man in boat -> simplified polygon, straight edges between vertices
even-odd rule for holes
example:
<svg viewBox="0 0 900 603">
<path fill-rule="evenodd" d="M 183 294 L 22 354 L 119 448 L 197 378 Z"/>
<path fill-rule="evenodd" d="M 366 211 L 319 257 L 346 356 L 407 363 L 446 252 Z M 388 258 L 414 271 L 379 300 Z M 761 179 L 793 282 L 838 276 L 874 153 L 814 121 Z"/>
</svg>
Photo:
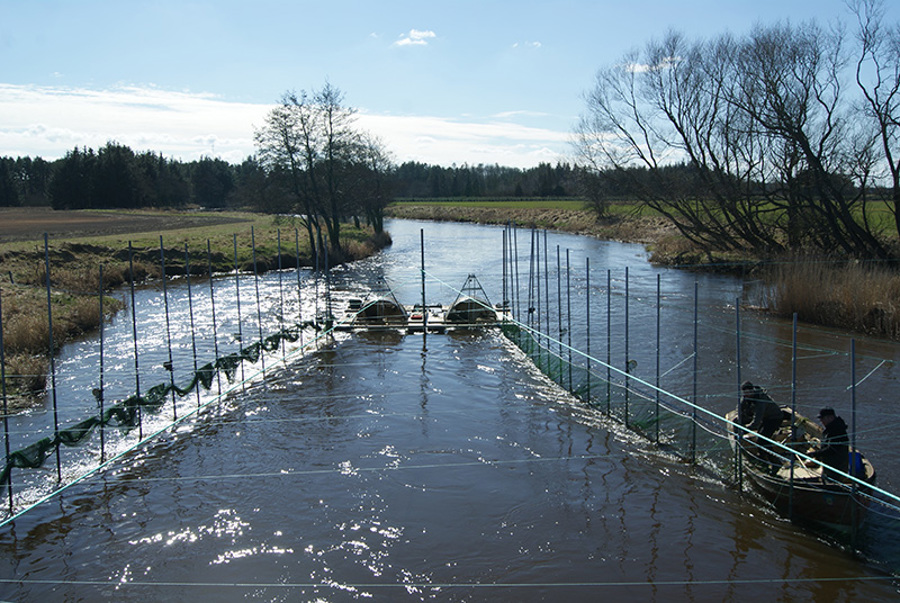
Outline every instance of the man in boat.
<svg viewBox="0 0 900 603">
<path fill-rule="evenodd" d="M 771 438 L 782 422 L 783 418 L 782 410 L 762 388 L 753 384 L 749 381 L 745 381 L 741 386 L 742 394 L 739 404 L 738 414 L 741 424 L 767 438 Z"/>
<path fill-rule="evenodd" d="M 809 454 L 826 466 L 847 473 L 849 466 L 849 438 L 845 421 L 840 417 L 836 415 L 834 409 L 826 407 L 819 412 L 818 417 L 824 427 L 820 447 Z M 834 477 L 834 473 L 823 469 L 823 475 Z"/>
</svg>

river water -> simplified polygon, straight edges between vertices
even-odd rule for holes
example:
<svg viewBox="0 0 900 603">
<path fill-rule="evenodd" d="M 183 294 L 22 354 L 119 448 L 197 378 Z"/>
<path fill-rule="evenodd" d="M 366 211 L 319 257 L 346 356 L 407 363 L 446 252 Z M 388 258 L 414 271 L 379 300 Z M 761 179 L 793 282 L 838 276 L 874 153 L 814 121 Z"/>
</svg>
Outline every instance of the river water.
<svg viewBox="0 0 900 603">
<path fill-rule="evenodd" d="M 189 396 L 147 418 L 144 435 L 180 416 L 187 420 L 0 529 L 0 600 L 321 601 L 387 600 L 496 601 L 584 600 L 719 601 L 755 596 L 767 600 L 893 600 L 898 588 L 879 570 L 769 512 L 712 472 L 694 469 L 583 405 L 541 375 L 521 353 L 496 331 L 444 334 L 340 333 L 303 355 L 288 347 L 246 371 L 249 383 L 187 417 L 211 395 Z M 691 395 L 695 286 L 698 306 L 697 400 L 720 413 L 733 407 L 738 382 L 735 302 L 753 304 L 758 284 L 731 277 L 652 268 L 642 247 L 550 233 L 548 267 L 571 265 L 568 286 L 556 299 L 573 305 L 573 346 L 585 347 L 586 303 L 590 299 L 593 352 L 634 362 L 634 374 L 653 380 L 656 360 L 657 274 L 661 284 L 661 385 L 681 396 Z M 192 284 L 190 307 L 183 280 L 168 284 L 169 325 L 159 288 L 138 290 L 135 305 L 142 388 L 166 381 L 167 339 L 172 340 L 175 381 L 192 371 L 193 346 L 203 361 L 257 335 L 277 330 L 282 314 L 292 321 L 301 304 L 305 318 L 325 307 L 314 298 L 325 286 L 304 271 L 299 301 L 296 272 L 215 279 L 216 337 L 213 333 L 208 281 Z M 394 246 L 374 258 L 334 271 L 331 284 L 335 306 L 386 279 L 402 303 L 420 301 L 420 235 L 424 232 L 428 303 L 449 303 L 469 273 L 476 274 L 493 302 L 502 298 L 502 228 L 390 220 Z M 879 486 L 894 492 L 899 451 L 894 434 L 898 345 L 875 340 L 857 340 L 857 441 L 879 469 Z M 804 327 L 798 332 L 797 407 L 808 415 L 827 403 L 851 420 L 849 338 L 839 333 Z M 741 317 L 741 373 L 788 402 L 792 375 L 791 324 L 744 311 Z M 88 392 L 98 382 L 99 342 L 95 338 L 66 347 L 58 362 L 57 402 L 63 427 L 96 409 Z M 131 312 L 123 312 L 105 329 L 104 350 L 106 399 L 122 398 L 135 390 Z M 13 450 L 53 431 L 50 401 L 11 422 Z M 37 499 L 57 472 L 50 462 L 43 470 L 14 472 L 17 495 Z M 100 454 L 96 436 L 88 447 L 62 449 L 64 477 L 96 466 Z M 106 456 L 129 449 L 137 434 L 106 433 Z M 520 230 L 516 243 L 524 258 L 531 234 Z M 528 275 L 528 259 L 520 265 L 520 292 Z M 585 258 L 592 270 L 588 288 Z"/>
</svg>

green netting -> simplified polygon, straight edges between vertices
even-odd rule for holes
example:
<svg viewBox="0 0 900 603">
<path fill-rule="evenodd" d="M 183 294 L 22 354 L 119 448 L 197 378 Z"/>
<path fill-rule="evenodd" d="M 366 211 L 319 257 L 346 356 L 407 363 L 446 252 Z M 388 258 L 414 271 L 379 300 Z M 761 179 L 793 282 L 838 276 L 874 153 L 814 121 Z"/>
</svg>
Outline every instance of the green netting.
<svg viewBox="0 0 900 603">
<path fill-rule="evenodd" d="M 792 492 L 788 482 L 773 480 L 776 485 L 769 493 L 761 494 L 751 487 L 760 476 L 772 475 L 794 456 L 776 447 L 771 462 L 765 466 L 753 466 L 753 472 L 746 471 L 750 460 L 729 442 L 728 431 L 734 429 L 723 417 L 707 412 L 675 395 L 659 396 L 659 390 L 621 370 L 616 369 L 518 323 L 511 322 L 503 325 L 503 333 L 528 356 L 541 372 L 580 400 L 656 444 L 662 451 L 673 454 L 716 476 L 726 484 L 757 497 L 783 515 L 801 524 L 803 520 L 792 513 L 793 501 L 801 492 Z M 834 523 L 807 522 L 805 526 L 841 545 L 849 547 L 892 572 L 900 570 L 900 499 L 876 487 L 867 488 L 854 482 L 847 483 L 829 482 L 835 488 L 834 505 L 840 508 Z"/>
<path fill-rule="evenodd" d="M 192 392 L 199 386 L 206 390 L 210 389 L 218 371 L 222 371 L 229 381 L 233 380 L 237 369 L 244 360 L 255 363 L 259 360 L 263 350 L 273 352 L 284 342 L 297 342 L 303 328 L 310 327 L 319 330 L 319 326 L 310 321 L 293 325 L 248 346 L 237 352 L 228 354 L 202 366 L 192 373 L 188 382 L 180 386 L 172 383 L 156 384 L 141 395 L 135 394 L 106 408 L 102 414 L 90 417 L 62 430 L 52 437 L 46 437 L 9 455 L 0 475 L 0 485 L 8 482 L 12 468 L 40 468 L 49 456 L 55 452 L 60 445 L 77 446 L 84 442 L 96 428 L 111 426 L 128 431 L 138 426 L 142 412 L 156 412 L 162 407 L 170 394 L 174 393 L 182 397 Z"/>
</svg>

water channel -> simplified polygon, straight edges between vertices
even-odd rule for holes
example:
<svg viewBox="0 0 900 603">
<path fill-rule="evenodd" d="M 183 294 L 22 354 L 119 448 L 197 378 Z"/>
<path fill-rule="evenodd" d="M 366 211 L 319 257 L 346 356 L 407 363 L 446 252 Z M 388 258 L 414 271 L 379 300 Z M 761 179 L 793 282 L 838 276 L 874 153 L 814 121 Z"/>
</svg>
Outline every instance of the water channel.
<svg viewBox="0 0 900 603">
<path fill-rule="evenodd" d="M 770 512 L 715 473 L 693 468 L 574 399 L 543 376 L 499 331 L 438 334 L 340 333 L 303 354 L 290 346 L 245 370 L 248 383 L 0 530 L 0 600 L 147 600 L 350 601 L 363 599 L 465 601 L 612 600 L 688 601 L 733 600 L 753 595 L 769 600 L 892 600 L 899 591 L 878 567 L 837 548 Z M 734 407 L 737 385 L 735 303 L 754 304 L 761 288 L 747 279 L 652 267 L 642 247 L 550 232 L 546 240 L 551 271 L 569 266 L 573 346 L 585 347 L 586 302 L 590 298 L 593 353 L 618 365 L 632 360 L 635 375 L 654 380 L 658 274 L 661 287 L 661 387 L 683 396 L 691 396 L 695 289 L 698 303 L 697 400 L 719 413 Z M 324 283 L 303 270 L 298 299 L 296 271 L 214 279 L 215 338 L 208 281 L 192 284 L 190 317 L 184 281 L 168 284 L 169 325 L 159 288 L 139 289 L 135 299 L 143 387 L 169 381 L 167 339 L 171 337 L 175 381 L 193 370 L 193 347 L 202 360 L 279 327 L 280 321 L 322 312 Z M 502 228 L 395 220 L 387 223 L 395 244 L 377 257 L 332 271 L 330 286 L 335 307 L 386 280 L 404 304 L 421 300 L 420 237 L 424 231 L 428 303 L 449 303 L 469 273 L 476 274 L 493 302 L 502 299 Z M 880 487 L 893 492 L 899 487 L 896 397 L 900 345 L 857 337 L 857 443 L 878 467 Z M 834 406 L 850 423 L 850 336 L 825 329 L 803 327 L 798 331 L 797 408 L 812 417 L 820 406 Z M 741 375 L 763 385 L 780 401 L 789 401 L 792 370 L 791 323 L 744 310 L 741 316 Z M 96 337 L 66 347 L 57 364 L 57 401 L 63 426 L 94 411 L 100 351 Z M 106 325 L 104 345 L 106 399 L 122 398 L 135 391 L 131 310 Z M 53 431 L 50 402 L 11 421 L 13 450 Z M 64 475 L 71 476 L 98 465 L 99 445 L 96 437 L 88 447 L 62 450 Z M 145 432 L 188 414 L 212 394 L 181 398 L 148 419 Z M 13 474 L 19 495 L 39 498 L 56 467 Z M 105 456 L 128 448 L 135 435 L 107 433 Z M 531 233 L 518 231 L 519 256 L 526 257 Z M 520 267 L 520 293 L 528 270 L 527 258 Z M 629 345 L 623 343 L 627 311 Z"/>
</svg>

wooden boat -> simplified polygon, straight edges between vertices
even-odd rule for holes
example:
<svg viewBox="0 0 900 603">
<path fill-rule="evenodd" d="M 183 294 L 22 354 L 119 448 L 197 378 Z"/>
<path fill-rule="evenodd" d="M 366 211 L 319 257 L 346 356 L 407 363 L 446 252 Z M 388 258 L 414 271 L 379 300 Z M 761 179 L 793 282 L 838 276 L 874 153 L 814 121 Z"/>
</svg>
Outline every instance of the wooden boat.
<svg viewBox="0 0 900 603">
<path fill-rule="evenodd" d="M 875 468 L 862 453 L 855 449 L 850 450 L 849 473 L 863 484 L 824 468 L 820 463 L 807 460 L 780 447 L 765 448 L 758 443 L 754 433 L 746 437 L 746 431 L 730 425 L 729 439 L 733 449 L 739 449 L 743 474 L 772 506 L 779 512 L 798 522 L 814 524 L 843 532 L 863 518 L 866 499 L 858 494 L 868 484 L 874 485 L 876 477 Z M 822 439 L 822 426 L 782 405 L 783 423 L 771 438 L 789 448 L 808 455 Z M 725 419 L 737 424 L 738 410 L 726 414 Z"/>
</svg>

